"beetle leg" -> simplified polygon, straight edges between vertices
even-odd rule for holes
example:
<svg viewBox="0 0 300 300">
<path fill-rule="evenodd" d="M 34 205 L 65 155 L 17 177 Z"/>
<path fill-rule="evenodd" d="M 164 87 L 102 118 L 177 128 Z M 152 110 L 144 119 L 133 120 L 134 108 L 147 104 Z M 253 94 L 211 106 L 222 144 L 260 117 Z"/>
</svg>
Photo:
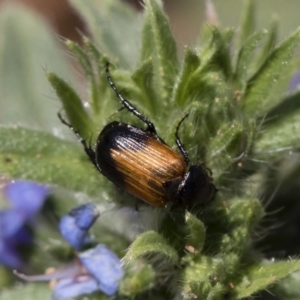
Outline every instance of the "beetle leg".
<svg viewBox="0 0 300 300">
<path fill-rule="evenodd" d="M 109 72 L 109 62 L 107 62 L 106 65 L 106 73 L 107 79 L 111 87 L 114 91 L 122 104 L 129 112 L 133 113 L 133 114 L 147 125 L 147 131 L 151 132 L 156 135 L 157 133 L 154 124 L 151 122 L 141 113 L 126 99 L 124 98 L 118 90 L 113 82 Z"/>
<path fill-rule="evenodd" d="M 187 151 L 185 150 L 184 146 L 181 141 L 179 137 L 179 136 L 178 132 L 180 127 L 183 122 L 188 116 L 190 114 L 186 114 L 180 121 L 177 126 L 175 133 L 176 143 L 178 148 L 185 160 L 186 164 L 189 164 L 189 160 Z"/>
<path fill-rule="evenodd" d="M 83 146 L 86 153 L 90 160 L 99 171 L 100 173 L 101 171 L 96 162 L 96 156 L 94 151 L 92 147 L 91 146 L 91 140 L 88 145 L 86 141 L 86 140 L 82 138 L 82 137 L 79 132 L 74 129 L 73 126 L 66 121 L 65 121 L 60 112 L 59 111 L 57 115 L 62 123 L 70 128 L 74 133 L 80 142 Z"/>
</svg>

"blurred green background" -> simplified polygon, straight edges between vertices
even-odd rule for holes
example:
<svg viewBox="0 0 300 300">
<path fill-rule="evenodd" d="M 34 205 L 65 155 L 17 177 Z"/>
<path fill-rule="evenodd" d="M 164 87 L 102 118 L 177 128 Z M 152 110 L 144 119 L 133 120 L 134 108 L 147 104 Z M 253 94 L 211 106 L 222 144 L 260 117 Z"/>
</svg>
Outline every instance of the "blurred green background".
<svg viewBox="0 0 300 300">
<path fill-rule="evenodd" d="M 0 4 L 16 3 L 25 5 L 33 9 L 38 12 L 47 19 L 50 24 L 52 25 L 59 35 L 64 36 L 77 41 L 80 39 L 80 32 L 85 32 L 84 25 L 80 18 L 69 5 L 67 0 L 55 0 L 51 1 L 43 0 L 1 0 Z M 199 34 L 199 29 L 203 23 L 205 12 L 205 0 L 164 0 L 165 8 L 170 18 L 172 24 L 172 28 L 180 45 L 193 43 Z M 286 1 L 280 0 L 270 0 L 256 1 L 257 28 L 262 28 L 268 26 L 272 18 L 277 17 L 280 21 L 280 38 L 288 34 L 299 26 L 299 16 L 298 12 L 300 5 L 299 1 L 295 0 L 290 0 Z M 213 0 L 220 19 L 220 23 L 224 26 L 233 26 L 237 25 L 241 10 L 243 0 Z M 123 0 L 137 9 L 142 9 L 142 5 L 140 0 Z M 101 5 L 101 0 L 98 4 Z"/>
<path fill-rule="evenodd" d="M 184 1 L 178 0 L 170 0 L 168 1 L 164 1 L 166 10 L 169 15 L 172 24 L 172 28 L 180 44 L 193 44 L 199 33 L 199 29 L 203 24 L 205 16 L 205 0 L 188 0 Z M 280 26 L 279 31 L 280 35 L 280 39 L 294 31 L 300 24 L 299 16 L 298 12 L 300 7 L 299 1 L 295 0 L 290 0 L 286 1 L 280 0 L 265 0 L 261 1 L 254 1 L 256 5 L 257 28 L 266 28 L 270 22 L 274 17 L 279 19 Z M 220 23 L 223 27 L 230 26 L 237 26 L 241 13 L 242 5 L 243 1 L 239 0 L 214 0 L 213 2 L 216 8 L 219 18 Z"/>
<path fill-rule="evenodd" d="M 45 70 L 52 70 L 67 80 L 72 84 L 83 99 L 87 98 L 84 78 L 76 62 L 67 51 L 62 42 L 66 38 L 80 42 L 82 35 L 88 35 L 88 30 L 79 15 L 72 9 L 67 0 L 0 0 L 0 108 L 0 124 L 17 123 L 43 129 L 58 135 L 62 135 L 63 130 L 56 117 L 56 113 L 61 107 L 44 74 Z M 183 45 L 195 46 L 199 41 L 201 28 L 205 20 L 205 0 L 164 0 L 165 8 L 171 20 L 171 26 L 178 43 L 178 50 L 182 55 Z M 299 1 L 293 0 L 286 1 L 280 0 L 256 1 L 257 29 L 266 28 L 273 18 L 279 18 L 279 41 L 287 36 L 299 26 Z M 236 26 L 241 14 L 242 0 L 215 0 L 214 2 L 219 18 L 220 26 Z M 142 9 L 141 1 L 127 0 L 137 11 Z M 21 9 L 6 9 L 13 4 L 20 4 L 26 7 L 28 11 Z M 50 31 L 51 27 L 55 30 L 54 34 Z M 36 36 L 41 36 L 37 41 Z"/>
</svg>

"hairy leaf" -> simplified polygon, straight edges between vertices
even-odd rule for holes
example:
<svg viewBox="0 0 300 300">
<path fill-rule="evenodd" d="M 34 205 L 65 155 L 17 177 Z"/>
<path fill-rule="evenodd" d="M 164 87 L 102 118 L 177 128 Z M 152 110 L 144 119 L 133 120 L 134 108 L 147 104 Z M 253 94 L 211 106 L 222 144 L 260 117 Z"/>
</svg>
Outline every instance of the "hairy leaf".
<svg viewBox="0 0 300 300">
<path fill-rule="evenodd" d="M 272 23 L 269 30 L 268 31 L 267 35 L 267 39 L 262 49 L 258 59 L 257 62 L 257 67 L 260 67 L 264 62 L 273 50 L 276 45 L 278 34 L 278 21 L 276 18 Z"/>
<path fill-rule="evenodd" d="M 299 139 L 300 121 L 300 114 L 299 110 L 294 114 L 288 116 L 280 122 L 264 129 L 255 144 L 255 149 L 256 155 L 263 156 L 272 156 L 277 153 L 281 152 L 285 150 L 290 150 L 300 145 Z"/>
<path fill-rule="evenodd" d="M 253 67 L 250 63 L 253 63 L 254 51 L 257 47 L 260 41 L 265 37 L 266 33 L 266 31 L 262 31 L 255 33 L 248 38 L 244 43 L 241 48 L 239 52 L 237 64 L 234 76 L 236 80 L 242 81 L 244 83 L 253 70 L 250 68 Z"/>
<path fill-rule="evenodd" d="M 248 86 L 246 91 L 243 105 L 243 109 L 245 113 L 252 115 L 264 114 L 268 109 L 276 104 L 273 99 L 269 97 L 272 90 L 278 82 L 280 77 L 284 76 L 295 49 L 300 41 L 300 28 L 289 38 L 278 46 L 269 56 L 265 62 L 261 67 L 251 79 L 249 79 Z"/>
<path fill-rule="evenodd" d="M 147 231 L 136 238 L 136 239 L 131 245 L 123 259 L 127 263 L 137 258 L 144 256 L 146 257 L 155 254 L 162 255 L 166 259 L 172 264 L 176 264 L 178 261 L 178 255 L 174 248 L 170 246 L 167 242 L 161 235 L 154 231 Z"/>
<path fill-rule="evenodd" d="M 244 3 L 242 15 L 240 23 L 240 27 L 238 39 L 237 48 L 241 48 L 244 43 L 248 38 L 250 36 L 254 33 L 255 27 L 255 13 L 254 0 L 245 0 Z"/>
<path fill-rule="evenodd" d="M 101 178 L 92 165 L 85 156 L 84 151 L 72 143 L 64 141 L 46 133 L 31 130 L 16 126 L 14 127 L 4 127 L 0 128 L 0 174 L 13 179 L 20 178 L 31 180 L 47 184 L 54 184 L 73 191 L 84 192 L 91 195 L 95 195 L 100 194 L 101 188 L 99 183 L 101 183 Z"/>
<path fill-rule="evenodd" d="M 69 121 L 72 127 L 77 131 L 86 139 L 92 136 L 93 131 L 93 127 L 92 122 L 89 117 L 85 109 L 81 100 L 77 94 L 63 79 L 59 77 L 53 73 L 49 72 L 47 73 L 49 81 L 56 92 L 58 96 L 62 102 L 64 109 L 68 117 L 67 123 Z"/>
<path fill-rule="evenodd" d="M 181 71 L 175 83 L 173 91 L 172 102 L 174 102 L 181 106 L 188 101 L 192 95 L 191 96 L 190 89 L 188 88 L 190 77 L 191 79 L 192 75 L 196 70 L 196 69 L 200 67 L 200 59 L 199 55 L 189 48 L 185 48 L 185 55 Z"/>
<path fill-rule="evenodd" d="M 205 240 L 205 227 L 203 223 L 197 218 L 191 214 L 190 213 L 186 213 L 186 221 L 188 228 L 189 234 L 188 232 L 187 243 L 186 241 L 187 246 L 192 246 L 195 250 L 195 252 L 200 253 L 202 250 Z"/>
<path fill-rule="evenodd" d="M 147 107 L 148 107 L 149 112 L 150 110 L 154 116 L 155 115 L 159 106 L 158 101 L 159 97 L 157 96 L 155 87 L 154 83 L 153 62 L 152 58 L 149 58 L 141 64 L 137 70 L 131 75 L 132 79 L 138 86 L 140 88 L 142 97 L 141 102 Z"/>
<path fill-rule="evenodd" d="M 165 101 L 166 105 L 169 102 L 174 83 L 175 76 L 177 72 L 178 64 L 176 44 L 171 32 L 169 22 L 161 7 L 162 5 L 160 0 L 145 0 L 146 5 L 145 20 L 143 32 L 142 57 L 142 61 L 152 56 L 155 69 L 155 82 L 158 92 Z"/>
<path fill-rule="evenodd" d="M 257 264 L 249 268 L 246 272 L 247 275 L 243 277 L 241 282 L 235 287 L 236 294 L 238 299 L 248 297 L 261 290 L 264 289 L 290 274 L 300 269 L 300 260 L 290 260 L 292 261 L 262 262 Z"/>
<path fill-rule="evenodd" d="M 182 281 L 182 294 L 185 299 L 190 299 L 190 295 L 193 295 L 193 298 L 204 299 L 221 299 L 221 295 L 224 295 L 225 291 L 224 286 L 220 282 L 223 278 L 224 271 L 222 267 L 222 261 L 218 259 L 214 259 L 209 257 L 203 256 L 199 256 L 201 257 L 194 258 L 192 262 L 187 264 L 187 265 L 182 272 L 181 283 Z M 219 279 L 214 283 L 214 278 Z"/>
</svg>

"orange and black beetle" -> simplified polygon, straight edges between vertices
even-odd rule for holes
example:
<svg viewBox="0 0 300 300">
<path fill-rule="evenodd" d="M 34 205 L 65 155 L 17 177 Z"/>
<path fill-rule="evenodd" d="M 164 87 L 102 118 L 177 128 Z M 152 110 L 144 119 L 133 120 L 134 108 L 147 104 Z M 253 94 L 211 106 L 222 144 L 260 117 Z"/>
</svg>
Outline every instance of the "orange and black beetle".
<svg viewBox="0 0 300 300">
<path fill-rule="evenodd" d="M 140 128 L 116 121 L 107 124 L 99 134 L 95 147 L 93 148 L 81 137 L 79 133 L 58 114 L 61 121 L 73 130 L 82 144 L 87 155 L 98 171 L 119 187 L 125 190 L 136 197 L 155 207 L 163 207 L 171 205 L 176 207 L 180 206 L 190 210 L 194 207 L 202 207 L 212 201 L 217 190 L 214 185 L 211 178 L 203 164 L 191 165 L 187 172 L 187 167 L 189 163 L 188 155 L 181 142 L 178 135 L 179 127 L 187 115 L 180 121 L 176 129 L 175 136 L 177 145 L 181 155 L 176 152 L 165 143 L 157 134 L 154 124 L 138 111 L 128 100 L 124 99 L 115 86 L 109 73 L 109 65 L 107 64 L 106 70 L 108 82 L 121 102 L 124 108 L 132 113 L 148 126 L 145 130 Z"/>
</svg>

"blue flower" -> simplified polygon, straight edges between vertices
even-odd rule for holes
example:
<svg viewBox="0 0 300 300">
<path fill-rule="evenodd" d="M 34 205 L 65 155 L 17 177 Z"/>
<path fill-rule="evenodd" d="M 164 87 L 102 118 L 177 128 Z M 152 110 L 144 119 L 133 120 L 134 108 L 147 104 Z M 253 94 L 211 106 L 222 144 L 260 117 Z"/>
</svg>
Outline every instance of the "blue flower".
<svg viewBox="0 0 300 300">
<path fill-rule="evenodd" d="M 53 293 L 53 299 L 69 299 L 80 295 L 89 294 L 97 291 L 101 291 L 108 296 L 115 294 L 118 288 L 120 282 L 123 277 L 124 273 L 120 260 L 115 253 L 102 244 L 98 244 L 96 247 L 80 253 L 77 253 L 76 258 L 71 264 L 64 268 L 58 270 L 51 274 L 29 276 L 15 271 L 15 274 L 22 279 L 29 281 L 55 280 L 56 282 Z M 65 240 L 76 250 L 84 246 L 88 238 L 88 231 L 99 215 L 95 205 L 91 203 L 79 206 L 73 209 L 65 216 L 61 220 L 59 225 L 61 233 Z"/>
<path fill-rule="evenodd" d="M 59 225 L 61 234 L 63 237 L 74 249 L 79 250 L 86 244 L 90 241 L 88 234 L 88 231 L 93 224 L 99 216 L 99 212 L 94 204 L 89 203 L 77 207 L 73 209 L 66 215 L 61 219 Z"/>
<path fill-rule="evenodd" d="M 27 281 L 42 281 L 55 280 L 57 281 L 52 295 L 53 299 L 67 299 L 86 294 L 89 294 L 97 291 L 101 291 L 106 295 L 110 296 L 116 293 L 120 282 L 124 274 L 120 261 L 116 254 L 102 244 L 99 244 L 94 248 L 78 254 L 78 259 L 74 260 L 69 266 L 50 274 L 29 276 L 15 272 L 17 276 Z"/>
<path fill-rule="evenodd" d="M 40 210 L 43 205 L 45 200 L 49 193 L 49 189 L 45 186 L 32 181 L 19 180 L 15 180 L 10 183 L 5 187 L 4 192 L 7 199 L 11 205 L 13 209 L 18 211 L 25 215 L 28 220 L 35 215 Z"/>
<path fill-rule="evenodd" d="M 31 244 L 33 239 L 32 232 L 28 227 L 29 223 L 34 222 L 34 217 L 43 205 L 48 193 L 47 187 L 30 181 L 16 180 L 8 184 L 4 188 L 4 195 L 8 203 L 9 208 L 0 211 L 0 264 L 13 268 L 19 268 L 23 265 L 23 261 L 21 257 L 21 253 L 19 250 L 22 246 Z"/>
<path fill-rule="evenodd" d="M 79 258 L 87 270 L 97 281 L 99 285 L 100 290 L 107 295 L 113 295 L 117 291 L 119 283 L 122 278 L 124 274 L 119 258 L 110 250 L 104 245 L 100 244 L 94 248 L 84 252 L 79 255 Z"/>
</svg>

